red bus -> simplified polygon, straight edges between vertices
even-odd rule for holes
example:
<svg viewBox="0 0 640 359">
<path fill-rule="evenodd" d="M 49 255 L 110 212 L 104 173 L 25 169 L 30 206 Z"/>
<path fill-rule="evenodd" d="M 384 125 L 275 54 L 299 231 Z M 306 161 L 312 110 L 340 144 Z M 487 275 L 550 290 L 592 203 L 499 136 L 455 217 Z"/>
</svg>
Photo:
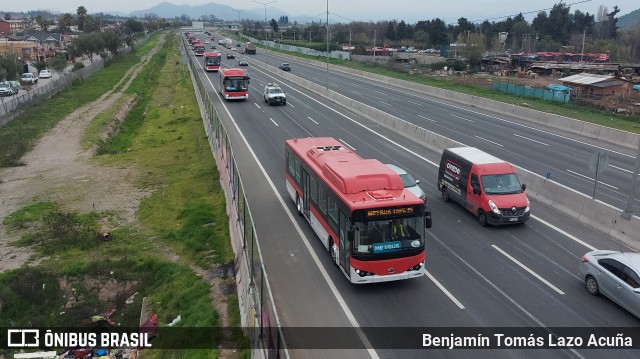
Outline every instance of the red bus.
<svg viewBox="0 0 640 359">
<path fill-rule="evenodd" d="M 221 61 L 222 57 L 220 53 L 218 52 L 212 51 L 214 52 L 209 52 L 205 53 L 204 57 L 204 61 L 205 71 L 212 71 L 217 72 L 220 68 Z"/>
<path fill-rule="evenodd" d="M 405 189 L 402 181 L 398 174 L 380 161 L 373 159 L 364 159 L 338 141 L 332 138 L 302 138 L 285 140 L 285 169 L 286 188 L 298 211 L 309 223 L 330 254 L 333 261 L 350 281 L 355 284 L 394 281 L 424 276 L 425 246 L 425 229 L 431 227 L 431 213 L 426 211 L 425 202 Z"/>
<path fill-rule="evenodd" d="M 242 100 L 248 100 L 248 95 L 249 77 L 244 70 L 236 68 L 229 68 L 227 69 L 220 69 L 220 92 L 225 99 L 226 100 L 231 100 L 235 99 Z"/>
<path fill-rule="evenodd" d="M 205 52 L 205 47 L 203 44 L 199 43 L 194 46 L 194 51 L 196 56 L 204 56 Z"/>
</svg>

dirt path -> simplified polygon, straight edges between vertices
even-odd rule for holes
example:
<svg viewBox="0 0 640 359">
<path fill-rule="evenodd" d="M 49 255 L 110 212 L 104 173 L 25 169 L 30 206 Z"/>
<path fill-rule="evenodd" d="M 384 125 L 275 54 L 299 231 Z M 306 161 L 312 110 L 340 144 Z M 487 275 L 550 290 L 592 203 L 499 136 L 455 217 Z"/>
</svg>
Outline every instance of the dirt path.
<svg viewBox="0 0 640 359">
<path fill-rule="evenodd" d="M 143 66 L 163 44 L 161 40 L 153 50 L 143 57 L 139 63 L 127 72 L 114 89 L 127 79 L 121 92 L 114 93 L 113 89 L 103 95 L 98 99 L 81 107 L 62 120 L 42 138 L 34 148 L 23 159 L 26 165 L 19 167 L 0 169 L 0 257 L 0 272 L 17 268 L 30 261 L 31 251 L 27 248 L 17 248 L 8 244 L 19 238 L 7 233 L 2 223 L 7 216 L 23 207 L 38 201 L 52 201 L 60 203 L 67 209 L 86 213 L 92 211 L 114 211 L 124 223 L 131 223 L 135 218 L 135 213 L 141 200 L 147 194 L 132 185 L 130 178 L 135 175 L 135 170 L 92 165 L 89 160 L 93 154 L 92 150 L 83 150 L 80 145 L 80 140 L 86 126 L 97 114 L 111 106 L 122 97 L 122 93 L 136 77 Z M 125 110 L 121 115 L 126 116 Z"/>
</svg>

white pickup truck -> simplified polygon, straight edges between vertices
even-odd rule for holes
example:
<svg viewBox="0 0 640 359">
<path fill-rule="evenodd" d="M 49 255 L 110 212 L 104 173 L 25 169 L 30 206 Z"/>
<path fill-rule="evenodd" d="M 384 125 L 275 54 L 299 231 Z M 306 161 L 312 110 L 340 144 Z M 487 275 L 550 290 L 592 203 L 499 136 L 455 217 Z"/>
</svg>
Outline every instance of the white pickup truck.
<svg viewBox="0 0 640 359">
<path fill-rule="evenodd" d="M 35 74 L 31 73 L 23 73 L 20 81 L 24 84 L 30 84 L 32 85 L 37 83 L 38 82 L 38 78 Z"/>
</svg>

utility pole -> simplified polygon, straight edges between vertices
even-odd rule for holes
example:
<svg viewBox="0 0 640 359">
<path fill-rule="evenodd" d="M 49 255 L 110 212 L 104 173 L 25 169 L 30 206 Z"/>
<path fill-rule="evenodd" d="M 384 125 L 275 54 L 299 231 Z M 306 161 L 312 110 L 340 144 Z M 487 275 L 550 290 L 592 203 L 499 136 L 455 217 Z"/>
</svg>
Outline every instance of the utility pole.
<svg viewBox="0 0 640 359">
<path fill-rule="evenodd" d="M 640 169 L 640 137 L 638 141 L 636 158 L 635 169 L 632 175 L 631 185 L 629 197 L 627 207 L 621 215 L 622 219 L 630 220 L 633 214 L 633 208 L 635 197 L 635 191 L 637 186 L 638 176 Z"/>
<path fill-rule="evenodd" d="M 266 12 L 266 5 L 271 4 L 277 2 L 277 0 L 275 0 L 268 2 L 265 3 L 253 0 L 255 2 L 263 5 L 264 7 L 265 30 L 265 44 L 264 42 L 265 48 L 265 63 L 266 65 L 267 59 L 268 48 L 267 41 L 267 28 L 268 26 Z"/>
<path fill-rule="evenodd" d="M 583 31 L 583 37 L 582 46 L 580 62 L 584 61 L 583 60 L 584 53 L 585 39 L 586 35 L 586 31 L 587 30 Z"/>
<path fill-rule="evenodd" d="M 326 3 L 326 86 L 326 90 L 328 94 L 329 84 L 329 26 L 328 22 L 329 12 L 329 7 L 328 5 L 329 1 L 327 0 Z"/>
<path fill-rule="evenodd" d="M 374 29 L 374 42 L 373 53 L 374 61 L 375 63 L 376 47 L 376 41 L 377 29 Z"/>
</svg>

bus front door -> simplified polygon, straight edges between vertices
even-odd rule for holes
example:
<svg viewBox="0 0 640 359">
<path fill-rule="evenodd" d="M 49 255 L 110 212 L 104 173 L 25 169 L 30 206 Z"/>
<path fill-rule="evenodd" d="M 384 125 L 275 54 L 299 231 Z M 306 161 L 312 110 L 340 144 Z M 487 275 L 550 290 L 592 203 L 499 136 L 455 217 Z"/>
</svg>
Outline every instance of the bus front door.
<svg viewBox="0 0 640 359">
<path fill-rule="evenodd" d="M 306 218 L 310 218 L 309 210 L 310 212 L 310 177 L 308 173 L 303 168 L 302 173 L 303 195 L 303 213 Z"/>
<path fill-rule="evenodd" d="M 347 222 L 345 214 L 340 210 L 340 233 L 339 260 L 340 264 L 349 278 L 350 274 L 350 243 L 348 239 L 347 232 Z"/>
</svg>

